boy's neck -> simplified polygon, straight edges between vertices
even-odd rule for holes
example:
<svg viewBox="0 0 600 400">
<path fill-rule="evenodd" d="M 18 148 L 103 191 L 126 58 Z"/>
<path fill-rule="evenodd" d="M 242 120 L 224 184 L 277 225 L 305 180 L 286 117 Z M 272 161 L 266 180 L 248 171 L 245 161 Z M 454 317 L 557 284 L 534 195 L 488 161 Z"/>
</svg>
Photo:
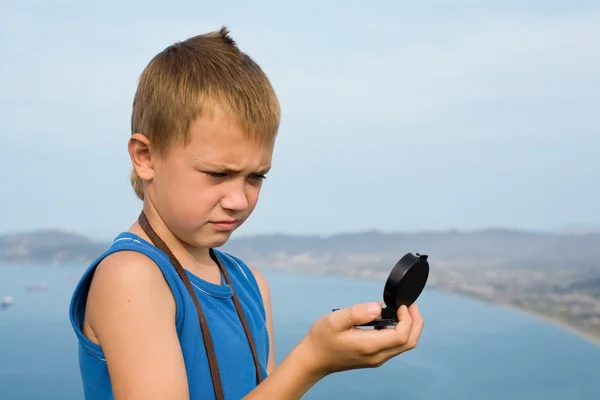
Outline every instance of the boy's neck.
<svg viewBox="0 0 600 400">
<path fill-rule="evenodd" d="M 197 273 L 204 269 L 216 267 L 215 263 L 210 256 L 210 249 L 194 247 L 190 246 L 175 236 L 162 220 L 154 208 L 145 204 L 143 209 L 147 219 L 155 233 L 163 240 L 173 254 L 185 269 L 189 270 L 193 273 Z M 130 231 L 150 242 L 151 241 L 137 221 L 130 227 Z"/>
</svg>

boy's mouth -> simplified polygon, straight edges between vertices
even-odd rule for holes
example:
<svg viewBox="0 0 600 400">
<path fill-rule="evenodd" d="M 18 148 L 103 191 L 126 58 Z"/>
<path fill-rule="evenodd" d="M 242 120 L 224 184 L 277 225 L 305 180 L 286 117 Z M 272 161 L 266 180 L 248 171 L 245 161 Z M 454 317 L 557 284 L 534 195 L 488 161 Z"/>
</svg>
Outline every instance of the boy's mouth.
<svg viewBox="0 0 600 400">
<path fill-rule="evenodd" d="M 213 227 L 217 230 L 224 231 L 232 230 L 236 225 L 238 221 L 239 220 L 233 219 L 228 219 L 226 220 L 212 221 L 210 222 Z"/>
</svg>

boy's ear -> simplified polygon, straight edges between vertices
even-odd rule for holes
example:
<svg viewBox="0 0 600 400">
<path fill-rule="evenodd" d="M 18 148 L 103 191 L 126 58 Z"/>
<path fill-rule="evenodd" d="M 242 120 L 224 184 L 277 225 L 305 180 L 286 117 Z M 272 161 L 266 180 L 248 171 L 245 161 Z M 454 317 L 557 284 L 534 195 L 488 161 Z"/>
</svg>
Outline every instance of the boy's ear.
<svg viewBox="0 0 600 400">
<path fill-rule="evenodd" d="M 154 173 L 152 164 L 150 140 L 144 135 L 140 133 L 135 133 L 130 138 L 128 142 L 128 150 L 133 167 L 141 180 L 145 181 L 149 181 L 153 179 Z"/>
</svg>

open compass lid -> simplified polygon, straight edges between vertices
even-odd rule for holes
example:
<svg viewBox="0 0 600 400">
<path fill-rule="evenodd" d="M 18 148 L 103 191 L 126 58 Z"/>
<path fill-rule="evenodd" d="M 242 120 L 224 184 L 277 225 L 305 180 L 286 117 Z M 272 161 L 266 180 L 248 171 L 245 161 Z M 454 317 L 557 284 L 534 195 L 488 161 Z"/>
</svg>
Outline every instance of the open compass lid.
<svg viewBox="0 0 600 400">
<path fill-rule="evenodd" d="M 409 306 L 415 302 L 420 295 L 426 285 L 429 274 L 429 264 L 427 260 L 428 256 L 426 255 L 408 253 L 401 258 L 392 270 L 385 284 L 383 297 L 385 305 L 392 310 L 397 311 L 401 305 Z"/>
<path fill-rule="evenodd" d="M 403 305 L 409 306 L 415 302 L 423 290 L 427 282 L 430 268 L 427 255 L 407 253 L 396 264 L 390 273 L 385 285 L 383 295 L 385 306 L 382 310 L 381 317 L 367 323 L 358 326 L 365 327 L 369 326 L 379 328 L 394 326 L 399 322 L 397 316 L 398 309 Z M 334 312 L 339 309 L 333 309 Z"/>
</svg>

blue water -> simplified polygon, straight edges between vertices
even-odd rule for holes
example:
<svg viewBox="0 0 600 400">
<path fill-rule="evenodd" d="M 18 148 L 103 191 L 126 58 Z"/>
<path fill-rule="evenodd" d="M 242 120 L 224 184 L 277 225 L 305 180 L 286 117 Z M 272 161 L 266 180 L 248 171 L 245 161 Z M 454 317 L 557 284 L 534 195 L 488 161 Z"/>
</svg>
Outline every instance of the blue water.
<svg viewBox="0 0 600 400">
<path fill-rule="evenodd" d="M 304 399 L 362 399 L 380 396 L 397 399 L 484 399 L 488 400 L 501 399 L 551 400 L 600 399 L 600 349 L 575 335 L 516 311 L 476 302 L 459 297 L 426 291 L 419 303 L 427 323 L 420 344 L 414 351 L 402 355 L 377 369 L 352 371 L 330 376 L 317 384 Z M 11 295 L 15 301 L 11 307 L 0 312 L 0 400 L 55 399 L 69 400 L 83 398 L 77 362 L 75 338 L 68 323 L 67 308 L 72 290 L 82 270 L 81 266 L 67 267 L 20 267 L 0 266 L 0 296 Z M 276 336 L 276 352 L 280 361 L 308 330 L 312 322 L 331 309 L 381 298 L 382 283 L 367 282 L 346 278 L 306 276 L 295 274 L 266 272 L 272 288 Z M 26 292 L 23 286 L 40 281 L 48 281 L 49 289 L 44 292 Z"/>
</svg>

